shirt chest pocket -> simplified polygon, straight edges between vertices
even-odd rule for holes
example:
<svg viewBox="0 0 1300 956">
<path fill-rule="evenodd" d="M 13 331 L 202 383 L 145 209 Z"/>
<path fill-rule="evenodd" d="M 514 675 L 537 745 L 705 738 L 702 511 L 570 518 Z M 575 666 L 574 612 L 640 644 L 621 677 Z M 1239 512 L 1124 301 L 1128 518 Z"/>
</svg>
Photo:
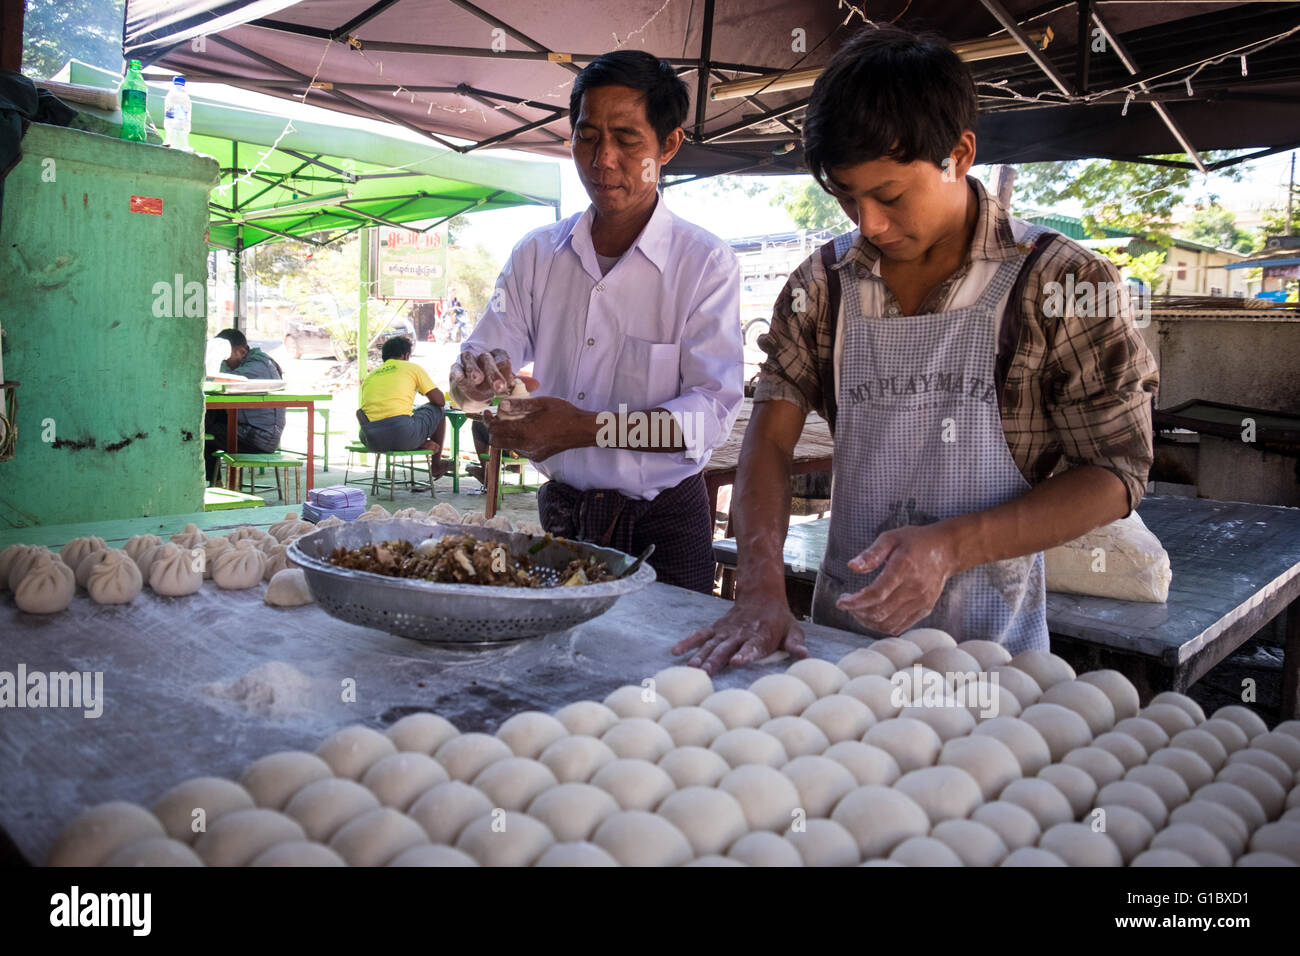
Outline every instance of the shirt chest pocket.
<svg viewBox="0 0 1300 956">
<path fill-rule="evenodd" d="M 680 375 L 680 345 L 673 343 L 657 343 L 626 335 L 623 339 L 611 391 L 611 405 L 625 403 L 630 410 L 653 408 L 678 396 Z"/>
</svg>

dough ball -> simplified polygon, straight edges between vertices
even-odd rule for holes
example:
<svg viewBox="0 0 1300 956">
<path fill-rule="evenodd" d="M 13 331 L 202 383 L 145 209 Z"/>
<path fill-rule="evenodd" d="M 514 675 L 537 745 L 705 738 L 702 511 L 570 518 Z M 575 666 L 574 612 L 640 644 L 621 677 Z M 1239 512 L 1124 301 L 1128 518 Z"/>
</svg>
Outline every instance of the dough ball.
<svg viewBox="0 0 1300 956">
<path fill-rule="evenodd" d="M 885 638 L 874 642 L 869 645 L 869 649 L 886 657 L 893 663 L 895 671 L 909 667 L 920 658 L 924 652 L 921 648 L 909 641 L 898 638 Z"/>
<path fill-rule="evenodd" d="M 314 781 L 330 777 L 334 775 L 329 765 L 318 756 L 301 751 L 283 751 L 264 756 L 252 762 L 245 770 L 240 779 L 240 784 L 252 797 L 256 806 L 276 810 L 282 809 L 299 789 Z"/>
<path fill-rule="evenodd" d="M 1100 747 L 1090 745 L 1072 751 L 1063 757 L 1062 764 L 1078 768 L 1089 775 L 1098 789 L 1123 778 L 1126 771 L 1124 766 L 1118 758 L 1108 751 Z"/>
<path fill-rule="evenodd" d="M 160 546 L 163 542 L 157 535 L 149 534 L 133 535 L 126 541 L 122 549 L 137 565 L 141 571 L 143 577 L 147 577 L 148 566 L 142 560 L 154 549 Z M 0 581 L 3 581 L 3 573 L 0 569 Z M 4 565 L 0 565 L 1 570 Z"/>
<path fill-rule="evenodd" d="M 270 579 L 264 594 L 264 601 L 267 605 L 279 607 L 298 607 L 313 603 L 314 599 L 303 570 L 298 568 L 285 568 L 276 572 Z"/>
<path fill-rule="evenodd" d="M 35 546 L 20 543 L 11 545 L 0 551 L 0 590 L 13 590 L 9 584 L 9 579 L 14 564 L 18 558 L 27 555 Z"/>
<path fill-rule="evenodd" d="M 1197 729 L 1188 729 L 1178 733 L 1168 742 L 1170 747 L 1190 750 L 1202 757 L 1216 773 L 1226 764 L 1227 752 L 1215 736 L 1208 732 Z"/>
<path fill-rule="evenodd" d="M 855 697 L 835 693 L 820 698 L 811 704 L 802 712 L 801 716 L 816 725 L 832 744 L 846 740 L 860 740 L 867 730 L 877 722 L 870 708 Z"/>
<path fill-rule="evenodd" d="M 204 580 L 211 579 L 216 557 L 224 552 L 234 550 L 234 545 L 228 538 L 222 537 L 208 538 L 202 546 L 204 556 L 202 572 Z"/>
<path fill-rule="evenodd" d="M 366 511 L 355 520 L 384 520 L 392 517 L 391 513 L 382 506 L 378 504 L 373 504 Z"/>
<path fill-rule="evenodd" d="M 1116 718 L 1113 704 L 1104 692 L 1090 683 L 1079 680 L 1071 680 L 1057 683 L 1045 691 L 1039 702 L 1061 705 L 1080 715 L 1088 726 L 1092 738 L 1113 729 Z"/>
<path fill-rule="evenodd" d="M 638 717 L 656 721 L 671 708 L 670 702 L 653 689 L 636 685 L 625 685 L 610 693 L 604 700 L 604 704 L 622 718 Z"/>
<path fill-rule="evenodd" d="M 699 706 L 674 707 L 659 718 L 658 722 L 669 734 L 677 747 L 693 746 L 708 747 L 715 739 L 726 731 L 727 727 L 716 714 Z"/>
<path fill-rule="evenodd" d="M 1108 836 L 1119 851 L 1123 864 L 1127 865 L 1148 846 L 1155 829 L 1145 816 L 1131 807 L 1115 804 L 1095 808 L 1084 815 L 1082 823 L 1090 828 L 1095 828 Z"/>
<path fill-rule="evenodd" d="M 1148 759 L 1147 752 L 1144 746 L 1131 734 L 1115 731 L 1111 731 L 1095 738 L 1091 746 L 1104 750 L 1117 758 L 1126 770 L 1143 763 Z"/>
<path fill-rule="evenodd" d="M 1252 832 L 1267 822 L 1265 814 L 1257 799 L 1248 791 L 1238 785 L 1225 781 L 1216 781 L 1197 790 L 1192 797 L 1193 801 L 1209 801 L 1223 805 L 1237 815 L 1244 823 L 1248 830 Z"/>
<path fill-rule="evenodd" d="M 385 733 L 399 752 L 413 752 L 431 755 L 444 743 L 459 734 L 458 729 L 447 720 L 435 714 L 427 712 L 416 712 L 401 718 L 389 728 Z"/>
<path fill-rule="evenodd" d="M 187 844 L 167 837 L 154 836 L 139 840 L 122 847 L 113 853 L 102 865 L 106 867 L 201 867 L 205 864 Z"/>
<path fill-rule="evenodd" d="M 47 547 L 36 545 L 15 545 L 10 549 L 6 549 L 6 554 L 15 548 L 20 549 L 15 551 L 9 561 L 9 571 L 7 581 L 8 589 L 16 592 L 18 586 L 36 563 L 48 559 L 63 563 L 59 556 Z"/>
<path fill-rule="evenodd" d="M 1272 853 L 1286 858 L 1296 865 L 1300 865 L 1300 823 L 1285 821 L 1279 821 L 1263 825 L 1252 835 L 1249 846 L 1252 852 L 1261 853 Z"/>
<path fill-rule="evenodd" d="M 957 647 L 957 641 L 949 634 L 943 630 L 932 628 L 914 628 L 898 636 L 902 640 L 909 641 L 921 649 L 924 654 L 938 649 L 953 648 Z"/>
<path fill-rule="evenodd" d="M 1267 726 L 1262 718 L 1253 711 L 1241 705 L 1228 705 L 1218 709 L 1212 716 L 1226 720 L 1238 726 L 1243 732 L 1248 741 L 1262 733 L 1267 732 Z"/>
<path fill-rule="evenodd" d="M 999 864 L 1009 853 L 1008 847 L 999 834 L 987 825 L 973 820 L 961 819 L 950 819 L 941 822 L 931 830 L 931 837 L 943 843 L 957 855 L 965 866 L 993 867 Z"/>
<path fill-rule="evenodd" d="M 449 779 L 447 773 L 437 762 L 427 755 L 415 753 L 393 753 L 378 760 L 368 768 L 362 778 L 362 784 L 374 793 L 382 805 L 404 811 L 423 793 L 432 787 Z"/>
<path fill-rule="evenodd" d="M 1154 764 L 1149 764 L 1141 767 L 1136 767 L 1126 773 L 1124 779 L 1135 781 L 1148 787 L 1160 797 L 1167 809 L 1171 810 L 1187 801 L 1190 796 L 1190 790 L 1180 774 L 1170 768 Z"/>
<path fill-rule="evenodd" d="M 784 839 L 797 850 L 803 866 L 814 867 L 832 867 L 857 866 L 860 861 L 858 846 L 852 834 L 841 824 L 829 819 L 810 819 L 804 822 L 802 829 L 797 830 L 792 827 L 785 835 Z"/>
<path fill-rule="evenodd" d="M 360 724 L 354 724 L 339 730 L 329 737 L 315 751 L 330 767 L 335 775 L 349 779 L 359 780 L 370 767 L 383 757 L 396 753 L 396 747 L 384 734 Z"/>
<path fill-rule="evenodd" d="M 1041 770 L 1037 776 L 1055 786 L 1066 798 L 1070 805 L 1074 820 L 1081 818 L 1092 805 L 1099 789 L 1093 778 L 1081 769 L 1063 763 L 1050 765 Z"/>
<path fill-rule="evenodd" d="M 758 679 L 750 685 L 749 690 L 760 699 L 772 718 L 787 716 L 798 715 L 817 699 L 817 696 L 805 682 L 789 674 L 770 674 Z"/>
<path fill-rule="evenodd" d="M 1278 854 L 1265 852 L 1247 854 L 1239 858 L 1234 865 L 1238 867 L 1283 867 L 1300 865 Z M 1160 851 L 1164 853 L 1173 851 Z"/>
<path fill-rule="evenodd" d="M 348 864 L 333 850 L 316 842 L 304 841 L 290 841 L 277 844 L 269 848 L 253 859 L 249 865 L 255 867 L 342 867 Z"/>
<path fill-rule="evenodd" d="M 889 859 L 901 863 L 906 866 L 921 867 L 958 867 L 963 866 L 961 858 L 943 842 L 928 836 L 916 836 L 905 840 L 891 852 Z"/>
<path fill-rule="evenodd" d="M 796 716 L 781 716 L 768 721 L 759 728 L 763 733 L 771 735 L 781 742 L 785 752 L 791 758 L 813 754 L 820 754 L 828 748 L 831 742 L 821 728 L 810 720 Z"/>
<path fill-rule="evenodd" d="M 1179 867 L 1194 867 L 1199 865 L 1195 860 L 1184 853 L 1170 848 L 1159 848 L 1145 851 L 1133 860 L 1130 866 L 1135 867 L 1156 867 L 1160 868 Z"/>
<path fill-rule="evenodd" d="M 1019 717 L 998 717 L 979 723 L 971 733 L 972 737 L 988 736 L 998 740 L 1008 747 L 1016 758 L 1024 776 L 1033 776 L 1052 761 L 1051 752 L 1047 742 L 1039 731 L 1031 724 Z"/>
<path fill-rule="evenodd" d="M 1225 805 L 1208 800 L 1192 800 L 1176 808 L 1170 815 L 1169 820 L 1171 824 L 1187 823 L 1199 826 L 1211 833 L 1221 842 L 1235 860 L 1244 853 L 1250 835 L 1243 820 Z"/>
<path fill-rule="evenodd" d="M 347 523 L 335 515 L 332 515 L 316 523 L 316 529 L 318 530 Z"/>
<path fill-rule="evenodd" d="M 301 825 L 308 838 L 319 843 L 326 843 L 344 824 L 366 812 L 380 807 L 380 800 L 371 790 L 355 781 L 329 777 L 311 782 L 299 789 L 286 804 L 283 812 Z"/>
<path fill-rule="evenodd" d="M 123 552 L 114 550 L 103 552 L 105 556 L 90 574 L 87 588 L 91 600 L 99 604 L 109 605 L 129 603 L 139 594 L 143 586 L 143 579 L 136 564 Z"/>
<path fill-rule="evenodd" d="M 96 536 L 75 538 L 60 549 L 59 556 L 63 563 L 72 569 L 76 569 L 80 563 L 88 554 L 98 551 L 104 551 L 108 547 L 104 539 Z"/>
<path fill-rule="evenodd" d="M 1012 656 L 1004 646 L 993 641 L 976 639 L 961 642 L 958 646 L 978 662 L 982 671 L 987 671 L 994 667 L 1010 664 Z"/>
<path fill-rule="evenodd" d="M 50 850 L 47 865 L 83 867 L 98 866 L 120 849 L 143 839 L 165 836 L 163 826 L 157 818 L 140 806 L 122 801 L 113 801 L 94 806 L 82 811 L 63 828 Z"/>
<path fill-rule="evenodd" d="M 799 804 L 809 818 L 827 817 L 842 798 L 860 785 L 852 773 L 842 765 L 829 758 L 815 755 L 808 755 L 794 758 L 782 768 L 783 775 L 794 784 L 799 795 Z"/>
<path fill-rule="evenodd" d="M 728 857 L 747 866 L 756 867 L 799 867 L 804 865 L 799 851 L 793 843 L 770 831 L 751 831 L 736 841 L 728 852 Z"/>
<path fill-rule="evenodd" d="M 547 766 L 533 759 L 514 756 L 489 764 L 473 779 L 473 785 L 486 794 L 494 806 L 510 811 L 523 810 L 543 791 L 557 785 L 557 779 Z"/>
<path fill-rule="evenodd" d="M 199 833 L 194 828 L 196 819 L 202 819 L 204 828 L 228 812 L 253 808 L 255 804 L 252 796 L 241 786 L 227 779 L 214 777 L 196 777 L 173 786 L 162 795 L 153 807 L 153 814 L 161 823 L 168 837 L 190 845 Z M 202 816 L 196 817 L 194 810 L 203 810 Z"/>
<path fill-rule="evenodd" d="M 603 704 L 593 701 L 578 701 L 556 711 L 554 715 L 565 727 L 570 734 L 599 737 L 619 721 L 619 716 Z"/>
<path fill-rule="evenodd" d="M 743 726 L 756 728 L 772 718 L 761 698 L 747 690 L 733 688 L 715 692 L 701 702 L 700 706 L 718 716 L 729 730 Z"/>
<path fill-rule="evenodd" d="M 1184 694 L 1171 691 L 1164 691 L 1152 698 L 1150 705 L 1170 704 L 1181 708 L 1192 719 L 1194 725 L 1199 725 L 1206 720 L 1204 711 L 1196 701 Z"/>
<path fill-rule="evenodd" d="M 1074 818 L 1073 811 L 1067 799 L 1056 786 L 1043 779 L 1026 777 L 1012 782 L 999 794 L 999 801 L 1018 805 L 1030 813 L 1044 832 L 1055 824 L 1072 822 Z"/>
<path fill-rule="evenodd" d="M 677 787 L 668 772 L 655 764 L 642 759 L 622 758 L 609 763 L 597 771 L 591 779 L 590 784 L 609 793 L 623 810 L 653 810 Z"/>
<path fill-rule="evenodd" d="M 894 789 L 905 794 L 924 810 L 932 825 L 948 819 L 960 819 L 968 817 L 983 801 L 978 784 L 972 776 L 960 768 L 951 766 L 936 766 L 910 771 L 893 784 Z"/>
<path fill-rule="evenodd" d="M 88 589 L 91 575 L 107 557 L 109 553 L 106 549 L 88 553 L 76 566 L 70 565 L 74 572 L 74 578 L 76 586 L 84 591 Z"/>
<path fill-rule="evenodd" d="M 1063 867 L 1068 865 L 1054 854 L 1049 851 L 1035 847 L 1025 847 L 1013 851 L 1000 865 L 1004 867 Z"/>
<path fill-rule="evenodd" d="M 1059 823 L 1046 831 L 1040 839 L 1040 847 L 1054 854 L 1069 866 L 1086 867 L 1118 867 L 1124 865 L 1121 853 L 1113 841 L 1104 833 L 1095 831 L 1085 823 Z"/>
<path fill-rule="evenodd" d="M 436 522 L 450 524 L 459 524 L 461 521 L 461 516 L 459 510 L 449 503 L 443 502 L 430 509 L 428 515 Z"/>
<path fill-rule="evenodd" d="M 846 655 L 837 662 L 836 666 L 851 679 L 866 675 L 872 675 L 888 678 L 896 670 L 891 659 L 869 648 L 865 647 L 854 650 Z"/>
<path fill-rule="evenodd" d="M 714 740 L 709 749 L 721 756 L 732 768 L 745 764 L 764 764 L 778 769 L 788 762 L 788 756 L 781 742 L 775 737 L 753 728 L 739 727 L 725 732 Z"/>
<path fill-rule="evenodd" d="M 899 715 L 924 723 L 932 728 L 942 742 L 970 734 L 976 725 L 976 720 L 966 708 L 950 704 L 934 706 L 913 704 L 903 708 Z"/>
<path fill-rule="evenodd" d="M 1261 769 L 1274 779 L 1283 790 L 1284 794 L 1294 786 L 1294 774 L 1289 766 L 1277 755 L 1267 750 L 1250 747 L 1229 754 L 1226 766 L 1245 764 Z"/>
<path fill-rule="evenodd" d="M 717 788 L 731 794 L 742 806 L 750 828 L 782 832 L 792 823 L 794 810 L 799 806 L 799 794 L 793 783 L 778 771 L 763 764 L 746 764 L 732 770 L 719 781 Z"/>
<path fill-rule="evenodd" d="M 618 862 L 604 850 L 589 842 L 571 842 L 569 843 L 557 843 L 548 848 L 535 863 L 535 867 L 618 867 Z"/>
<path fill-rule="evenodd" d="M 683 866 L 688 867 L 743 867 L 743 864 L 728 857 L 725 857 L 713 854 L 698 857 Z"/>
<path fill-rule="evenodd" d="M 1079 675 L 1078 680 L 1091 685 L 1103 692 L 1111 703 L 1116 721 L 1136 716 L 1140 709 L 1140 700 L 1137 690 L 1130 680 L 1121 672 L 1110 669 L 1104 669 L 1089 672 Z"/>
<path fill-rule="evenodd" d="M 230 590 L 240 590 L 252 588 L 262 581 L 267 557 L 260 550 L 236 548 L 220 553 L 214 560 L 212 570 L 212 580 L 220 588 Z M 289 595 L 293 593 L 290 585 L 281 585 Z M 298 569 L 297 573 L 301 576 L 302 572 Z"/>
<path fill-rule="evenodd" d="M 284 520 L 271 524 L 267 530 L 270 535 L 281 543 L 286 543 L 300 536 L 316 530 L 316 526 L 309 521 L 303 520 L 297 514 L 287 513 Z"/>
<path fill-rule="evenodd" d="M 1214 735 L 1224 747 L 1226 753 L 1232 753 L 1248 746 L 1249 741 L 1246 734 L 1238 724 L 1224 718 L 1213 717 L 1196 728 L 1210 733 Z"/>
<path fill-rule="evenodd" d="M 342 826 L 330 840 L 329 845 L 351 866 L 384 866 L 401 853 L 413 847 L 428 843 L 428 838 L 422 827 L 411 818 L 392 808 L 381 807 L 363 813 Z"/>
<path fill-rule="evenodd" d="M 1044 692 L 1057 683 L 1075 679 L 1076 673 L 1066 661 L 1058 656 L 1046 651 L 1030 650 L 1014 656 L 1009 665 L 1029 675 Z"/>
<path fill-rule="evenodd" d="M 670 666 L 659 671 L 653 675 L 656 690 L 659 696 L 667 700 L 672 707 L 684 707 L 697 705 L 715 691 L 712 680 L 702 669 L 688 666 Z"/>
<path fill-rule="evenodd" d="M 527 711 L 514 715 L 503 722 L 496 732 L 496 737 L 505 742 L 516 757 L 535 758 L 549 746 L 570 733 L 561 722 L 551 715 L 535 711 Z"/>
<path fill-rule="evenodd" d="M 1214 780 L 1214 773 L 1207 762 L 1195 752 L 1184 748 L 1165 748 L 1150 756 L 1149 761 L 1150 766 L 1164 767 L 1174 771 L 1182 778 L 1190 793 Z"/>
<path fill-rule="evenodd" d="M 293 819 L 271 809 L 255 808 L 227 813 L 209 825 L 206 832 L 198 835 L 194 843 L 194 850 L 208 866 L 233 867 L 246 866 L 267 849 L 281 843 L 306 840 L 306 836 L 301 826 Z"/>
<path fill-rule="evenodd" d="M 845 827 L 853 835 L 863 860 L 884 856 L 909 837 L 927 835 L 931 826 L 925 810 L 903 792 L 889 787 L 868 785 L 857 788 L 843 798 L 833 811 L 831 819 Z"/>
<path fill-rule="evenodd" d="M 431 841 L 442 844 L 453 844 L 466 825 L 471 821 L 489 814 L 493 808 L 487 796 L 473 786 L 457 780 L 452 780 L 433 787 L 420 796 L 410 808 L 408 816 L 421 826 Z"/>
<path fill-rule="evenodd" d="M 688 786 L 713 786 L 731 770 L 730 765 L 717 753 L 699 746 L 684 746 L 675 749 L 664 755 L 658 762 L 658 766 L 669 774 L 677 788 L 684 788 Z"/>
<path fill-rule="evenodd" d="M 480 733 L 464 733 L 451 738 L 439 747 L 434 756 L 453 780 L 466 781 L 472 780 L 490 763 L 511 757 L 513 753 L 504 742 L 495 737 Z"/>
<path fill-rule="evenodd" d="M 817 697 L 823 697 L 837 693 L 850 677 L 829 661 L 809 657 L 798 661 L 787 669 L 786 673 L 802 681 L 809 686 Z"/>
<path fill-rule="evenodd" d="M 1164 704 L 1152 704 L 1142 710 L 1139 716 L 1157 723 L 1171 738 L 1183 731 L 1193 729 L 1196 724 L 1183 708 L 1165 702 Z"/>
<path fill-rule="evenodd" d="M 1030 675 L 1009 664 L 988 667 L 987 674 L 990 679 L 996 676 L 999 686 L 1011 692 L 1023 709 L 1037 702 L 1044 691 Z"/>
<path fill-rule="evenodd" d="M 1286 800 L 1287 792 L 1265 771 L 1257 767 L 1242 763 L 1225 766 L 1214 779 L 1236 784 L 1249 792 L 1257 799 L 1268 820 L 1275 820 L 1281 815 Z"/>
<path fill-rule="evenodd" d="M 727 792 L 709 787 L 693 786 L 671 793 L 659 806 L 656 812 L 675 826 L 689 841 L 696 855 L 720 854 L 748 831 L 744 810 L 734 797 Z"/>
<path fill-rule="evenodd" d="M 1252 738 L 1249 745 L 1251 749 L 1264 750 L 1281 759 L 1294 772 L 1300 772 L 1300 741 L 1288 734 L 1275 731 L 1258 735 Z"/>
<path fill-rule="evenodd" d="M 901 776 L 902 770 L 891 753 L 879 747 L 856 741 L 843 741 L 827 748 L 821 755 L 844 766 L 855 778 L 859 786 L 874 785 L 889 786 Z"/>
<path fill-rule="evenodd" d="M 578 782 L 585 783 L 602 767 L 617 759 L 616 754 L 599 739 L 583 735 L 566 735 L 550 744 L 537 759 L 549 769 L 559 783 Z"/>
<path fill-rule="evenodd" d="M 1189 823 L 1174 823 L 1163 829 L 1152 838 L 1150 846 L 1151 850 L 1168 849 L 1180 852 L 1190 857 L 1203 867 L 1231 867 L 1234 859 L 1221 841 L 1205 828 Z"/>
<path fill-rule="evenodd" d="M 1089 745 L 1094 737 L 1086 721 L 1076 712 L 1057 704 L 1040 702 L 1026 708 L 1019 719 L 1033 726 L 1047 743 L 1052 762 L 1059 762 L 1070 750 Z"/>
<path fill-rule="evenodd" d="M 1273 729 L 1277 732 L 1285 733 L 1300 741 L 1300 719 L 1292 719 L 1280 723 Z"/>
<path fill-rule="evenodd" d="M 164 544 L 152 552 L 149 570 L 149 585 L 154 592 L 163 596 L 183 596 L 195 593 L 201 589 L 205 564 L 202 550 L 182 550 L 174 544 Z"/>
<path fill-rule="evenodd" d="M 1163 800 L 1150 787 L 1132 780 L 1121 780 L 1103 787 L 1098 793 L 1095 802 L 1097 806 L 1114 805 L 1127 806 L 1143 814 L 1157 831 L 1164 827 L 1168 816 L 1168 810 Z"/>
<path fill-rule="evenodd" d="M 917 661 L 921 666 L 934 670 L 944 675 L 947 682 L 951 685 L 953 681 L 952 675 L 965 674 L 977 676 L 982 669 L 977 659 L 956 646 L 941 646 L 925 652 Z"/>
<path fill-rule="evenodd" d="M 617 801 L 605 790 L 594 785 L 583 783 L 564 783 L 541 792 L 531 801 L 527 811 L 529 816 L 547 826 L 557 841 L 574 842 L 587 840 L 601 822 L 621 809 Z"/>
<path fill-rule="evenodd" d="M 872 674 L 865 674 L 853 678 L 841 688 L 841 695 L 854 697 L 869 707 L 877 721 L 885 720 L 900 715 L 904 701 L 900 695 L 895 695 L 895 687 L 888 678 Z"/>
<path fill-rule="evenodd" d="M 932 765 L 939 755 L 942 744 L 941 738 L 927 723 L 906 716 L 881 721 L 869 728 L 862 739 L 863 743 L 880 748 L 890 754 L 904 773 Z"/>
<path fill-rule="evenodd" d="M 623 866 L 657 867 L 683 865 L 694 857 L 689 839 L 668 820 L 655 814 L 638 810 L 624 810 L 610 816 L 599 825 L 590 841 L 605 850 Z"/>
<path fill-rule="evenodd" d="M 393 867 L 477 867 L 478 863 L 466 853 L 449 846 L 434 844 L 425 844 L 416 846 L 404 851 L 390 861 L 386 866 Z"/>
<path fill-rule="evenodd" d="M 1041 828 L 1035 816 L 1019 804 L 999 800 L 987 803 L 977 808 L 971 815 L 971 820 L 985 825 L 996 832 L 1010 851 L 1035 846 L 1041 834 Z"/>
<path fill-rule="evenodd" d="M 984 801 L 994 800 L 1010 782 L 1023 776 L 1021 767 L 1015 755 L 1005 743 L 991 736 L 968 736 L 951 739 L 944 744 L 937 760 L 937 766 L 951 766 L 963 770 L 975 780 Z"/>
<path fill-rule="evenodd" d="M 1013 693 L 1002 686 L 999 679 L 983 675 L 976 680 L 968 683 L 956 691 L 957 698 L 965 704 L 966 709 L 976 722 L 1001 716 L 1018 717 L 1023 709 Z"/>
<path fill-rule="evenodd" d="M 650 719 L 633 717 L 621 719 L 602 735 L 601 739 L 619 758 L 640 759 L 653 763 L 674 747 L 673 739 L 665 729 Z"/>
<path fill-rule="evenodd" d="M 56 613 L 67 608 L 75 595 L 76 583 L 74 571 L 56 557 L 38 553 L 36 560 L 32 561 L 27 572 L 17 584 L 14 590 L 14 602 L 20 610 L 34 614 L 47 614 Z"/>
</svg>

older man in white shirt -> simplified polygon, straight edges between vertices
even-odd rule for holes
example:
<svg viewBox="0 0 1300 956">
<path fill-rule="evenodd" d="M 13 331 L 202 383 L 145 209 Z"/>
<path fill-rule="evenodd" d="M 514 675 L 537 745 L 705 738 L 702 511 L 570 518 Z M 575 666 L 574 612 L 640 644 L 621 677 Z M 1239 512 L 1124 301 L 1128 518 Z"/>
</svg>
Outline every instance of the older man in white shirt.
<svg viewBox="0 0 1300 956">
<path fill-rule="evenodd" d="M 593 204 L 583 213 L 529 234 L 512 250 L 490 305 L 451 370 L 451 394 L 471 412 L 514 390 L 516 369 L 533 362 L 537 378 L 519 377 L 532 396 L 504 399 L 490 422 L 492 444 L 526 454 L 549 480 L 539 492 L 539 514 L 548 531 L 638 553 L 651 543 L 657 548 L 651 563 L 663 581 L 706 593 L 713 587 L 712 520 L 701 472 L 714 448 L 727 439 L 743 399 L 743 366 L 737 261 L 724 241 L 670 213 L 657 189 L 659 170 L 680 148 L 688 102 L 686 87 L 668 64 L 642 51 L 623 50 L 595 59 L 575 80 L 571 96 L 574 163 Z"/>
</svg>

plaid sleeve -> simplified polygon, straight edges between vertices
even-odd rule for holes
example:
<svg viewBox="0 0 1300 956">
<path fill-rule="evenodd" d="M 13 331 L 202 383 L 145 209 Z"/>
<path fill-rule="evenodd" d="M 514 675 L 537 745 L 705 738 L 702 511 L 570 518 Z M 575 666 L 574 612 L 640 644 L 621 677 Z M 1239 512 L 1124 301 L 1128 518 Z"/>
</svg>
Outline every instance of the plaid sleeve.
<svg viewBox="0 0 1300 956">
<path fill-rule="evenodd" d="M 1056 433 L 1062 455 L 1070 466 L 1088 464 L 1108 469 L 1125 484 L 1131 510 L 1142 500 L 1153 459 L 1152 407 L 1159 380 L 1157 364 L 1137 328 L 1130 301 L 1119 293 L 1125 286 L 1113 264 L 1103 257 L 1088 253 L 1081 260 L 1047 263 L 1040 277 L 1044 284 L 1040 293 L 1047 351 L 1043 368 L 1043 395 L 1047 416 Z M 1060 309 L 1051 308 L 1052 281 L 1061 283 Z M 1093 291 L 1093 303 L 1088 302 L 1088 291 Z"/>
<path fill-rule="evenodd" d="M 825 300 L 825 278 L 815 253 L 791 273 L 774 306 L 769 332 L 759 337 L 758 344 L 767 356 L 760 368 L 754 402 L 785 400 L 797 406 L 805 413 L 823 409 L 821 374 L 821 359 L 829 333 L 824 320 Z"/>
</svg>

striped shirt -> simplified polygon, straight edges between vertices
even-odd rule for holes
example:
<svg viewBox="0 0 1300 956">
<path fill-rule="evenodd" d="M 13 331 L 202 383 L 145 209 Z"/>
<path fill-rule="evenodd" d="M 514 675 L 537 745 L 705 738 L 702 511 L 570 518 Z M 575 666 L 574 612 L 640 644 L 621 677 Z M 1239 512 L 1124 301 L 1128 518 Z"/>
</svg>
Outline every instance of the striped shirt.
<svg viewBox="0 0 1300 956">
<path fill-rule="evenodd" d="M 1029 484 L 1037 485 L 1063 466 L 1094 465 L 1110 470 L 1125 484 L 1131 510 L 1143 497 L 1152 460 L 1152 409 L 1159 378 L 1156 362 L 1138 330 L 1127 297 L 1105 308 L 1106 291 L 1124 285 L 1112 263 L 1065 237 L 1055 235 L 1023 280 L 1018 301 L 1002 306 L 1019 310 L 1020 334 L 999 396 L 1003 430 L 1013 459 Z M 827 416 L 821 369 L 838 366 L 839 352 L 828 316 L 826 271 L 816 252 L 791 274 L 774 307 L 770 330 L 758 340 L 767 357 L 760 370 L 754 401 L 785 400 L 807 412 L 816 410 Z M 969 255 L 962 265 L 928 294 L 917 314 L 948 311 L 973 304 L 1000 263 L 1021 253 L 1017 241 L 1031 225 L 1010 217 L 977 179 L 967 178 L 980 206 Z M 859 281 L 866 314 L 901 315 L 901 306 L 880 275 L 880 251 L 859 234 L 846 254 L 835 263 L 842 282 Z M 1096 290 L 1091 306 L 1079 290 Z"/>
</svg>

